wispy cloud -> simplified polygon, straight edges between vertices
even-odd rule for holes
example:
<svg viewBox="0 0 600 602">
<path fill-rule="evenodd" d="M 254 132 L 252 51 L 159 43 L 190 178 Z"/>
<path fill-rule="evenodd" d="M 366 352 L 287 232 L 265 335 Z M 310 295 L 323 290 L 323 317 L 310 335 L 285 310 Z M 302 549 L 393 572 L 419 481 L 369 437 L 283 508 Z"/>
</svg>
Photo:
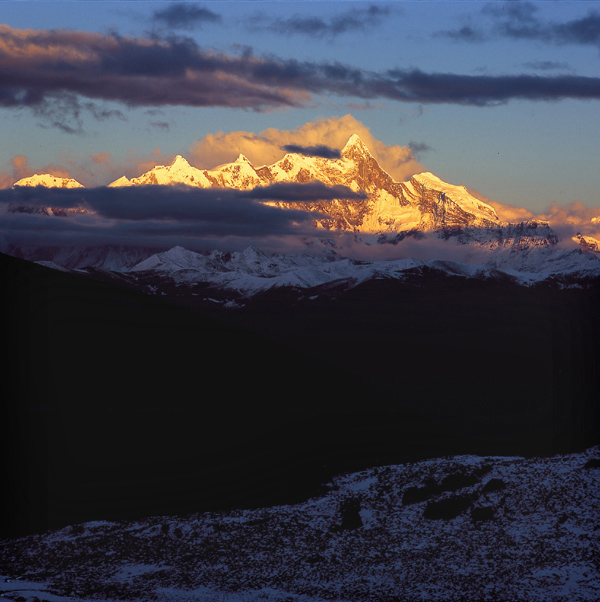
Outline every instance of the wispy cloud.
<svg viewBox="0 0 600 602">
<path fill-rule="evenodd" d="M 536 70 L 543 71 L 559 70 L 566 71 L 570 71 L 571 69 L 567 63 L 554 61 L 544 60 L 537 60 L 535 61 L 530 61 L 524 64 L 525 67 Z"/>
<path fill-rule="evenodd" d="M 423 142 L 409 141 L 408 147 L 417 155 L 434 150 L 429 144 Z"/>
<path fill-rule="evenodd" d="M 581 17 L 562 22 L 555 22 L 545 21 L 539 18 L 539 8 L 537 4 L 525 2 L 511 2 L 507 3 L 489 3 L 482 10 L 482 16 L 491 18 L 492 22 L 491 26 L 486 27 L 480 19 L 477 26 L 467 24 L 452 30 L 447 30 L 441 33 L 453 39 L 468 42 L 484 42 L 493 36 L 510 38 L 516 40 L 535 40 L 548 44 L 568 44 L 600 46 L 600 13 L 594 10 Z"/>
<path fill-rule="evenodd" d="M 263 14 L 255 16 L 248 25 L 254 29 L 263 29 L 286 35 L 302 35 L 314 38 L 335 37 L 350 32 L 361 32 L 368 31 L 381 24 L 392 11 L 391 7 L 383 5 L 372 5 L 365 8 L 353 8 L 327 18 L 297 14 L 285 19 L 274 19 Z"/>
<path fill-rule="evenodd" d="M 93 163 L 98 164 L 108 164 L 110 161 L 110 157 L 111 157 L 110 153 L 104 152 L 103 152 L 96 154 L 97 155 L 91 154 L 89 155 L 93 162 Z"/>
<path fill-rule="evenodd" d="M 156 128 L 160 129 L 164 131 L 169 131 L 170 127 L 170 123 L 163 121 L 150 121 L 150 125 Z"/>
<path fill-rule="evenodd" d="M 180 2 L 168 4 L 166 8 L 156 10 L 153 15 L 153 21 L 163 24 L 173 29 L 185 29 L 190 30 L 206 23 L 220 23 L 222 19 L 221 15 L 209 9 L 197 4 L 185 2 Z"/>
</svg>

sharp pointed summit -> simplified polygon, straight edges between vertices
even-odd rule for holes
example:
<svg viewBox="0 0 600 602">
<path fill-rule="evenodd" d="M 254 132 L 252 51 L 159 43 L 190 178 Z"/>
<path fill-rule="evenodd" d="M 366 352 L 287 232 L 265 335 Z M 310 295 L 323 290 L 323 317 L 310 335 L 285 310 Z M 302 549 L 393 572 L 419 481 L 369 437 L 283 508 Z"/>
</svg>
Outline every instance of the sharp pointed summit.
<svg viewBox="0 0 600 602">
<path fill-rule="evenodd" d="M 182 156 L 181 155 L 177 155 L 171 164 L 171 167 L 181 168 L 186 167 L 190 167 L 190 165 L 188 161 Z"/>
<path fill-rule="evenodd" d="M 341 152 L 342 156 L 347 156 L 359 154 L 361 155 L 372 156 L 368 148 L 357 134 L 353 134 L 348 140 L 346 144 L 343 148 Z"/>
</svg>

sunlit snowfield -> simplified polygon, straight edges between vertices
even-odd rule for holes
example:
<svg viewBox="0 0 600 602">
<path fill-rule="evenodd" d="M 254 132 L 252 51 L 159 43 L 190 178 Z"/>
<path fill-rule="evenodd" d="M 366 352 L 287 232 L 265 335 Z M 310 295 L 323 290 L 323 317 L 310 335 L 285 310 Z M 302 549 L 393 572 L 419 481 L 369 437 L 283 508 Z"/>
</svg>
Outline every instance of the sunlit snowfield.
<svg viewBox="0 0 600 602">
<path fill-rule="evenodd" d="M 370 469 L 336 478 L 325 487 L 323 495 L 297 505 L 176 517 L 156 517 L 134 522 L 91 522 L 40 535 L 1 542 L 2 596 L 19 601 L 147 600 L 256 602 L 261 601 L 396 601 L 429 600 L 592 601 L 600 599 L 599 553 L 600 446 L 583 453 L 541 458 L 457 456 Z"/>
</svg>

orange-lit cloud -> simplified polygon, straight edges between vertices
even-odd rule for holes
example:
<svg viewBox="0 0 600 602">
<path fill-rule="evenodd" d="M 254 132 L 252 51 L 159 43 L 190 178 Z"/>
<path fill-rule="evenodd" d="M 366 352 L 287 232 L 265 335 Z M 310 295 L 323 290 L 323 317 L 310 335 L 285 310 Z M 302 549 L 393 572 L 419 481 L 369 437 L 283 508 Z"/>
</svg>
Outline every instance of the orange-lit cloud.
<svg viewBox="0 0 600 602">
<path fill-rule="evenodd" d="M 588 208 L 578 201 L 565 205 L 560 205 L 553 203 L 547 211 L 539 216 L 542 219 L 549 221 L 550 225 L 556 230 L 562 240 L 566 240 L 578 233 L 593 237 L 600 240 L 600 207 Z"/>
<path fill-rule="evenodd" d="M 534 213 L 525 208 L 508 205 L 491 200 L 475 190 L 469 189 L 470 194 L 493 207 L 501 221 L 514 223 L 532 219 L 547 221 L 556 232 L 561 240 L 563 245 L 570 246 L 574 245 L 571 239 L 575 234 L 580 233 L 600 240 L 600 207 L 589 208 L 578 201 L 574 201 L 568 204 L 560 205 L 554 202 L 545 212 Z"/>
<path fill-rule="evenodd" d="M 220 132 L 208 135 L 193 144 L 190 150 L 189 160 L 200 168 L 209 169 L 221 164 L 235 160 L 239 153 L 244 154 L 256 167 L 271 164 L 281 159 L 285 155 L 284 146 L 293 145 L 308 147 L 323 145 L 336 149 L 341 149 L 352 134 L 358 134 L 382 167 L 398 181 L 403 181 L 426 169 L 415 158 L 410 148 L 396 145 L 388 145 L 374 138 L 368 127 L 349 114 L 342 117 L 334 117 L 308 123 L 293 130 L 281 130 L 270 128 L 257 134 L 242 131 L 226 133 Z"/>
<path fill-rule="evenodd" d="M 110 153 L 104 152 L 102 152 L 95 155 L 91 152 L 89 156 L 95 164 L 108 164 L 110 161 L 110 157 L 111 157 Z"/>
<path fill-rule="evenodd" d="M 24 155 L 16 155 L 11 158 L 9 162 L 12 168 L 9 173 L 0 173 L 0 188 L 7 188 L 12 187 L 15 182 L 23 178 L 28 177 L 36 173 L 41 174 L 50 174 L 57 177 L 66 178 L 72 177 L 69 171 L 65 166 L 52 163 L 38 168 L 30 167 L 28 158 Z"/>
</svg>

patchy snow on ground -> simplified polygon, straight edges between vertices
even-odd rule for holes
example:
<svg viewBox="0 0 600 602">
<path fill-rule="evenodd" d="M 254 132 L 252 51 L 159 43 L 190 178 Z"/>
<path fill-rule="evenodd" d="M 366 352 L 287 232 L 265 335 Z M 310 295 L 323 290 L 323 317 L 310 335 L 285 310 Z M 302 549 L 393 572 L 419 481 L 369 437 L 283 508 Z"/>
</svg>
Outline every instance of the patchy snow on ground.
<svg viewBox="0 0 600 602">
<path fill-rule="evenodd" d="M 133 522 L 97 522 L 67 527 L 59 531 L 0 542 L 0 594 L 18 602 L 134 600 L 241 602 L 401 601 L 426 600 L 448 601 L 471 600 L 546 602 L 600 601 L 600 446 L 582 453 L 542 458 L 458 456 L 376 468 L 341 476 L 329 483 L 325 494 L 297 505 L 176 517 L 155 517 Z"/>
</svg>

